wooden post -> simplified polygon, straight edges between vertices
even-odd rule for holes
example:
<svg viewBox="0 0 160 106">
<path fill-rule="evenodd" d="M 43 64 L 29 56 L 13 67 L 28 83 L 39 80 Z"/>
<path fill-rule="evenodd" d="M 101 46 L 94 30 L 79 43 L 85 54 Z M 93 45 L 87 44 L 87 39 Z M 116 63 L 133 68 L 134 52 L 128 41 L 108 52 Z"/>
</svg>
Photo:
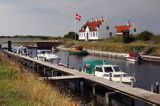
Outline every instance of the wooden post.
<svg viewBox="0 0 160 106">
<path fill-rule="evenodd" d="M 154 92 L 154 87 L 152 83 L 151 86 L 151 92 Z"/>
<path fill-rule="evenodd" d="M 92 84 L 92 91 L 94 98 L 96 95 L 95 84 Z"/>
<path fill-rule="evenodd" d="M 43 76 L 45 76 L 46 72 L 46 68 L 44 66 L 43 72 Z"/>
<path fill-rule="evenodd" d="M 52 72 L 51 70 L 52 74 L 51 76 L 53 77 L 54 76 L 53 73 L 53 69 Z"/>
<path fill-rule="evenodd" d="M 36 73 L 39 74 L 39 65 L 37 63 L 36 68 Z"/>
<path fill-rule="evenodd" d="M 134 87 L 134 79 L 132 77 L 131 82 L 131 87 Z"/>
<path fill-rule="evenodd" d="M 84 82 L 82 81 L 80 81 L 80 91 L 82 95 L 84 91 Z"/>
<path fill-rule="evenodd" d="M 156 93 L 159 94 L 159 82 L 156 82 Z"/>
<path fill-rule="evenodd" d="M 111 104 L 110 105 L 110 100 L 109 93 L 105 93 L 105 100 L 106 106 L 110 106 Z"/>
<path fill-rule="evenodd" d="M 67 60 L 67 68 L 69 68 L 69 55 L 68 53 Z"/>
<path fill-rule="evenodd" d="M 81 66 L 78 66 L 78 71 L 81 72 L 82 70 Z"/>
</svg>

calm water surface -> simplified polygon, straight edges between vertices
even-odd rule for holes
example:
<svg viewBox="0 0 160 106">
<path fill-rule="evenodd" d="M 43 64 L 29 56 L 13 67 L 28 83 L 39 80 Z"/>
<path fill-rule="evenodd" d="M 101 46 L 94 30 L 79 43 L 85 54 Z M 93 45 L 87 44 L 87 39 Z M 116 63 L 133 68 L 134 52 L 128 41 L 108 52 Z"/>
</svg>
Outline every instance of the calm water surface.
<svg viewBox="0 0 160 106">
<path fill-rule="evenodd" d="M 82 66 L 83 61 L 90 59 L 98 59 L 105 60 L 110 63 L 113 64 L 118 64 L 123 71 L 129 73 L 127 74 L 135 73 L 136 79 L 136 83 L 134 84 L 138 87 L 145 89 L 150 90 L 151 83 L 155 85 L 156 81 L 160 82 L 160 65 L 151 63 L 147 63 L 145 62 L 142 64 L 141 65 L 137 64 L 131 63 L 127 61 L 119 59 L 110 58 L 98 56 L 89 55 L 84 57 L 80 56 L 73 55 L 68 55 L 68 53 L 66 52 L 58 52 L 56 53 L 60 58 L 61 56 L 61 61 L 59 62 L 66 64 L 67 64 L 67 60 L 68 56 L 69 56 L 69 63 L 71 68 L 76 68 L 77 70 L 78 66 Z"/>
</svg>

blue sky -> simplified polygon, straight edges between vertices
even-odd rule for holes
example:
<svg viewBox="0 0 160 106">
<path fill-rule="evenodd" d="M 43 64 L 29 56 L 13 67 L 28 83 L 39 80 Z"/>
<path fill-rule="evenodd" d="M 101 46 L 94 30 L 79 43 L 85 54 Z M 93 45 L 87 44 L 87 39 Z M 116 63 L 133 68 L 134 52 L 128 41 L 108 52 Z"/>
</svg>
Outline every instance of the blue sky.
<svg viewBox="0 0 160 106">
<path fill-rule="evenodd" d="M 136 23 L 137 26 L 142 30 L 148 30 L 153 32 L 157 34 L 160 34 L 160 0 L 62 0 L 8 0 L 0 0 L 0 35 L 13 35 L 20 34 L 24 35 L 26 34 L 39 35 L 43 35 L 62 36 L 70 31 L 76 30 L 75 29 L 74 14 L 77 12 L 81 14 L 82 18 L 81 22 L 77 23 L 77 29 L 85 22 L 89 19 L 95 18 L 99 18 L 102 16 L 107 17 L 115 24 L 124 24 L 129 20 L 132 22 Z"/>
</svg>

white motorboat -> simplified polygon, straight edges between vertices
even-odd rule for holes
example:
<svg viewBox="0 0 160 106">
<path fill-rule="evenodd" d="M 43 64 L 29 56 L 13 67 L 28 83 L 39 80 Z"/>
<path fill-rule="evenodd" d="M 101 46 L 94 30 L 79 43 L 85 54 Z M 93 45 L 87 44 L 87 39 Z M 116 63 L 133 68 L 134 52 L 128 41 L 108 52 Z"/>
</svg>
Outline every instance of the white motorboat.
<svg viewBox="0 0 160 106">
<path fill-rule="evenodd" d="M 138 52 L 129 52 L 125 57 L 127 61 L 136 62 L 138 62 L 141 57 L 140 56 Z"/>
<path fill-rule="evenodd" d="M 110 80 L 118 82 L 129 83 L 131 83 L 132 79 L 135 80 L 135 78 L 130 76 L 126 73 L 121 71 L 118 65 L 107 64 L 103 65 L 97 65 L 95 68 L 95 74 L 94 72 L 95 76 L 104 78 Z"/>
<path fill-rule="evenodd" d="M 37 58 L 45 61 L 53 62 L 55 59 L 58 63 L 60 59 L 60 58 L 50 50 L 37 50 Z"/>
<path fill-rule="evenodd" d="M 135 81 L 135 77 L 134 76 L 130 76 L 126 73 L 122 71 L 121 70 L 118 65 L 108 64 L 108 63 L 101 60 L 87 60 L 89 61 L 85 61 L 83 65 L 83 71 L 89 74 L 91 74 L 95 76 L 100 77 L 113 81 L 127 83 L 132 83 L 130 82 Z"/>
</svg>

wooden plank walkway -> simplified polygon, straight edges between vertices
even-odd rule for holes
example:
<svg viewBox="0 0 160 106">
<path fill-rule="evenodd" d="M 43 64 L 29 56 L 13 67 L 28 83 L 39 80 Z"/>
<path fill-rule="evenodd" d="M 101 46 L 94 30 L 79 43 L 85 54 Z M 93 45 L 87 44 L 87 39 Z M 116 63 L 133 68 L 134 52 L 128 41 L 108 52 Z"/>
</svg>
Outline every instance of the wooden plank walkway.
<svg viewBox="0 0 160 106">
<path fill-rule="evenodd" d="M 70 75 L 72 76 L 62 76 L 48 77 L 39 77 L 40 80 L 66 80 L 75 79 L 79 79 L 83 77 L 79 76 L 76 76 Z"/>
<path fill-rule="evenodd" d="M 134 88 L 128 85 L 120 83 L 107 80 L 103 78 L 94 77 L 94 76 L 81 72 L 78 71 L 74 69 L 69 69 L 62 66 L 60 66 L 46 62 L 34 59 L 35 58 L 32 58 L 20 55 L 6 51 L 6 53 L 16 56 L 18 56 L 20 58 L 26 59 L 26 60 L 34 62 L 54 69 L 59 70 L 66 73 L 77 76 L 79 76 L 85 79 L 95 83 L 96 84 L 98 84 L 106 87 L 107 88 L 114 90 L 116 92 L 118 92 L 122 94 L 127 95 L 134 98 L 144 101 L 151 104 L 160 105 L 160 95 L 158 94 L 156 94 L 146 90 L 134 87 Z"/>
</svg>

